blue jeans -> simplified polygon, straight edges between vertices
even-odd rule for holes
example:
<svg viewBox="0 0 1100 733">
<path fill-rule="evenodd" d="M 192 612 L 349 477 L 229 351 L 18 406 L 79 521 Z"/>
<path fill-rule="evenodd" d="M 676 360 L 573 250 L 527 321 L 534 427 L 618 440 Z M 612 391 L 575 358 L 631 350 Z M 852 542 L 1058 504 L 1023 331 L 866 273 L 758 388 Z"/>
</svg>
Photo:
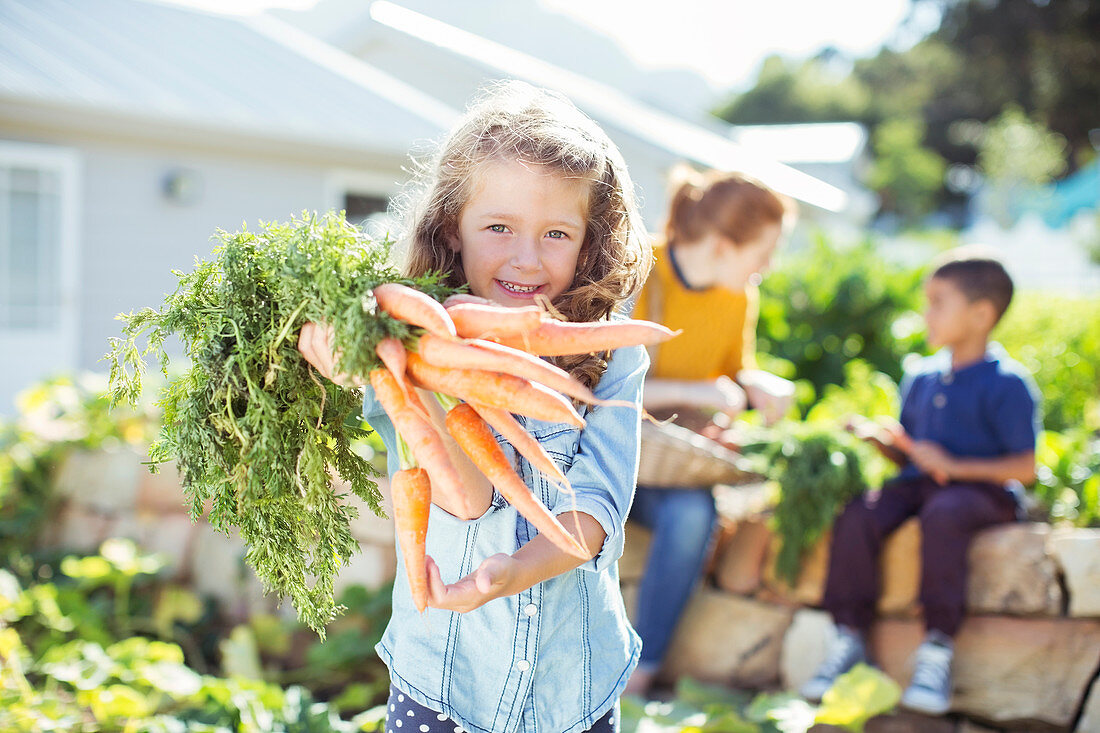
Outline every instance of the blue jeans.
<svg viewBox="0 0 1100 733">
<path fill-rule="evenodd" d="M 659 489 L 638 486 L 628 518 L 651 530 L 652 540 L 638 594 L 635 628 L 643 643 L 640 660 L 641 666 L 656 667 L 662 660 L 678 620 L 700 576 L 717 516 L 714 500 L 710 489 Z"/>
</svg>

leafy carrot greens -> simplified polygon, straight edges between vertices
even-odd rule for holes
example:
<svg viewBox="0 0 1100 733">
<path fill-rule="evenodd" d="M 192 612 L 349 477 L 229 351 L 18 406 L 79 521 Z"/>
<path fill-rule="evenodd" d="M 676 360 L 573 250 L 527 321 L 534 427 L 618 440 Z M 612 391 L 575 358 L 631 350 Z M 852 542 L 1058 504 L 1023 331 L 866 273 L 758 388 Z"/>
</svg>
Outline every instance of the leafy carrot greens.
<svg viewBox="0 0 1100 733">
<path fill-rule="evenodd" d="M 196 521 L 209 503 L 209 522 L 219 531 L 236 526 L 247 547 L 246 557 L 267 590 L 291 597 L 301 620 L 324 637 L 324 626 L 340 611 L 333 599 L 333 582 L 340 566 L 359 548 L 348 526 L 357 510 L 332 490 L 337 475 L 377 514 L 382 513 L 374 468 L 353 450 L 352 443 L 366 434 L 354 417 L 361 405 L 361 393 L 321 378 L 305 361 L 296 349 L 299 327 L 308 320 L 333 324 L 341 371 L 364 378 L 380 364 L 374 348 L 384 337 L 408 338 L 410 326 L 378 310 L 370 290 L 385 281 L 407 284 L 440 300 L 453 293 L 434 275 L 415 279 L 401 278 L 389 263 L 389 242 L 372 242 L 336 213 L 320 216 L 304 214 L 285 223 L 265 223 L 257 231 L 217 232 L 218 247 L 190 273 L 174 271 L 179 284 L 160 309 L 148 308 L 122 315 L 123 337 L 110 340 L 112 402 L 136 402 L 140 396 L 146 356 L 154 355 L 167 379 L 169 357 L 164 342 L 178 336 L 191 363 L 187 372 L 169 383 L 159 402 L 165 414 L 160 436 L 149 449 L 152 465 L 175 460 Z"/>
</svg>

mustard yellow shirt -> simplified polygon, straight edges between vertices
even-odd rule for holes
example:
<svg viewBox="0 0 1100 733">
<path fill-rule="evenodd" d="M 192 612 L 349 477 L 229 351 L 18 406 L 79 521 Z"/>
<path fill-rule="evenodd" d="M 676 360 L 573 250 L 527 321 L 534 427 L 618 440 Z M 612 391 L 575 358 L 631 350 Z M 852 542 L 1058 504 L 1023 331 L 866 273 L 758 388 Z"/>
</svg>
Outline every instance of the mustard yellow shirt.
<svg viewBox="0 0 1100 733">
<path fill-rule="evenodd" d="M 666 379 L 693 380 L 714 379 L 723 375 L 734 378 L 742 368 L 755 368 L 755 332 L 759 310 L 758 288 L 751 286 L 742 291 L 734 291 L 718 286 L 698 290 L 688 288 L 674 269 L 669 248 L 660 243 L 654 248 L 655 261 L 653 269 L 636 303 L 633 317 L 657 321 L 674 330 L 682 330 L 681 334 L 658 346 L 648 376 Z M 660 304 L 655 313 L 650 305 L 655 292 L 659 294 Z"/>
</svg>

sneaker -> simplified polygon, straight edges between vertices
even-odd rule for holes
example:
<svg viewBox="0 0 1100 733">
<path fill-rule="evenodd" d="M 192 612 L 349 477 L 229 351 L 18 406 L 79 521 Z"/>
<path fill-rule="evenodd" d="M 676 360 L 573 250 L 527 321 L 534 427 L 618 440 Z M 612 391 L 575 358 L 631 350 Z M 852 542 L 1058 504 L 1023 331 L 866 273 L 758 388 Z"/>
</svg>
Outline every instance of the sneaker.
<svg viewBox="0 0 1100 733">
<path fill-rule="evenodd" d="M 953 641 L 941 632 L 931 631 L 916 651 L 914 671 L 909 687 L 904 692 L 900 702 L 902 706 L 914 711 L 931 715 L 942 715 L 949 711 L 952 686 L 951 667 L 953 656 Z"/>
<path fill-rule="evenodd" d="M 826 657 L 814 674 L 799 690 L 801 696 L 811 702 L 818 703 L 837 678 L 859 663 L 865 663 L 867 659 L 866 647 L 862 635 L 856 630 L 843 626 L 838 626 L 836 636 L 829 645 Z"/>
</svg>

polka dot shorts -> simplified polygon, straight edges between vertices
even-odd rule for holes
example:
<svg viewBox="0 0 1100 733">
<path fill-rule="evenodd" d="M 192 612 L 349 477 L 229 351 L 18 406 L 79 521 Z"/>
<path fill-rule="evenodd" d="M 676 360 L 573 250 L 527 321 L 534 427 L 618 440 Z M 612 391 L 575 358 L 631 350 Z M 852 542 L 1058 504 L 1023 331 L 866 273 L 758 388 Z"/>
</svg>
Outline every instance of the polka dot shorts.
<svg viewBox="0 0 1100 733">
<path fill-rule="evenodd" d="M 421 705 L 391 686 L 387 703 L 387 712 L 385 733 L 467 733 L 467 731 L 445 715 L 437 712 Z M 599 720 L 585 733 L 618 733 L 617 705 Z"/>
</svg>

